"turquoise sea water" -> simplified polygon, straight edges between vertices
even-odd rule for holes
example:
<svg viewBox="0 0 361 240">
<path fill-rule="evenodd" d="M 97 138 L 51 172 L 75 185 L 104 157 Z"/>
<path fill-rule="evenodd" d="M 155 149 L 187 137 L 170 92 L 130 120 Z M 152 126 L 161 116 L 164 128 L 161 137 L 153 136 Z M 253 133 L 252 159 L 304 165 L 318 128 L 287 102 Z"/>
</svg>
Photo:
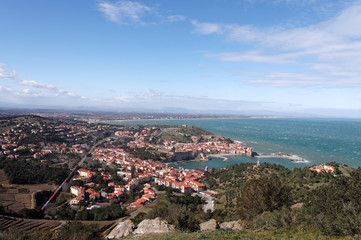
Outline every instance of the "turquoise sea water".
<svg viewBox="0 0 361 240">
<path fill-rule="evenodd" d="M 113 124 L 125 125 L 148 124 L 157 124 L 174 125 L 187 124 L 200 127 L 215 134 L 219 134 L 241 142 L 245 145 L 253 148 L 256 152 L 265 154 L 283 152 L 287 154 L 297 155 L 309 161 L 309 163 L 299 163 L 293 162 L 287 159 L 275 158 L 268 158 L 260 159 L 260 162 L 267 162 L 281 164 L 289 168 L 301 167 L 333 161 L 346 164 L 352 167 L 357 167 L 361 166 L 361 120 L 337 119 L 296 119 L 292 118 L 284 119 L 275 118 L 273 119 L 204 119 L 182 120 L 147 120 L 122 122 Z M 177 166 L 189 169 L 209 167 L 207 168 L 222 168 L 228 165 L 235 164 L 242 162 L 256 162 L 257 159 L 244 156 L 230 156 L 228 161 L 224 162 L 223 159 L 216 159 L 205 162 L 198 162 L 194 161 L 178 163 Z"/>
</svg>

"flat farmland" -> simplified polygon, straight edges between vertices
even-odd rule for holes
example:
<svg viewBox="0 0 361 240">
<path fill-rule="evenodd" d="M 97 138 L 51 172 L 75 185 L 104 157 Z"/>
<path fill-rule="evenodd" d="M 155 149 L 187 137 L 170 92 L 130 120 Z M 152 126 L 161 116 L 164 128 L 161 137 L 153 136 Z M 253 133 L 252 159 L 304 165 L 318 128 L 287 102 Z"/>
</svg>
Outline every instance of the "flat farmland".
<svg viewBox="0 0 361 240">
<path fill-rule="evenodd" d="M 36 192 L 48 190 L 49 191 L 55 190 L 56 186 L 52 184 L 39 184 L 27 185 L 11 184 L 9 183 L 3 170 L 0 170 L 0 184 L 6 188 L 6 192 L 0 193 L 0 204 L 9 209 L 16 212 L 24 208 L 35 208 L 35 201 L 34 196 Z"/>
</svg>

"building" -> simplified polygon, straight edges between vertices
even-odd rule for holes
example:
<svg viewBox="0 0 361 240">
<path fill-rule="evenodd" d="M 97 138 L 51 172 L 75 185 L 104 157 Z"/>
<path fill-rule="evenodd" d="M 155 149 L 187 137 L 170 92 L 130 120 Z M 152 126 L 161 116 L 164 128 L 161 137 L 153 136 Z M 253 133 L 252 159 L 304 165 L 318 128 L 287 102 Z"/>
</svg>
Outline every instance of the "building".
<svg viewBox="0 0 361 240">
<path fill-rule="evenodd" d="M 76 186 L 71 186 L 70 191 L 70 192 L 76 196 L 80 197 L 84 197 L 85 192 L 84 188 Z"/>
<path fill-rule="evenodd" d="M 71 199 L 69 203 L 71 205 L 77 205 L 82 201 L 85 199 L 82 197 L 77 197 L 72 199 Z"/>
</svg>

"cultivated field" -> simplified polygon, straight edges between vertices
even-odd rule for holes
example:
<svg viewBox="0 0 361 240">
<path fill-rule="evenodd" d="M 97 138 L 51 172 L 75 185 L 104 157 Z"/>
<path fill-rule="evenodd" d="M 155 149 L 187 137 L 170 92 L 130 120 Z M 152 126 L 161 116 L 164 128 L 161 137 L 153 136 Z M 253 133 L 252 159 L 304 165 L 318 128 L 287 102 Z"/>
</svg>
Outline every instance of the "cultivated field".
<svg viewBox="0 0 361 240">
<path fill-rule="evenodd" d="M 0 205 L 4 206 L 11 210 L 16 211 L 16 212 L 24 208 L 35 208 L 35 201 L 34 196 L 36 192 L 41 191 L 49 190 L 50 191 L 55 190 L 56 186 L 52 184 L 41 184 L 25 185 L 11 184 L 9 183 L 3 170 L 0 170 L 0 184 L 7 189 L 6 192 L 0 193 Z"/>
<path fill-rule="evenodd" d="M 35 230 L 53 230 L 62 224 L 62 222 L 60 221 L 51 220 L 33 219 L 25 219 L 6 216 L 0 215 L 0 231 L 3 231 L 9 229 L 16 229 L 16 231 L 25 232 L 31 232 Z"/>
<path fill-rule="evenodd" d="M 11 229 L 15 229 L 20 232 L 32 232 L 36 230 L 48 230 L 52 231 L 57 229 L 68 222 L 76 222 L 74 221 L 69 221 L 38 219 L 29 219 L 17 218 L 8 216 L 0 215 L 0 231 Z M 81 221 L 81 223 L 86 225 L 90 224 L 96 226 L 101 232 L 113 225 L 115 221 Z"/>
</svg>

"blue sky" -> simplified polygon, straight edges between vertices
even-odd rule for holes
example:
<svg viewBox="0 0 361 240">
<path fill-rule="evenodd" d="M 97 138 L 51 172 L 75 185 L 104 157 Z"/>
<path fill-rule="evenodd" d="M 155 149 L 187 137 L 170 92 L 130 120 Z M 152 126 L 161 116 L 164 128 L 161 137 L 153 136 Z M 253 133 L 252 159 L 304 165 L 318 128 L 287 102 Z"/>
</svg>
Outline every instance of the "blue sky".
<svg viewBox="0 0 361 240">
<path fill-rule="evenodd" d="M 0 21 L 2 26 L 0 36 L 0 107 L 22 106 L 46 108 L 88 108 L 110 110 L 137 110 L 248 113 L 319 114 L 323 115 L 361 117 L 361 1 L 329 0 L 247 0 L 121 1 L 64 0 L 60 1 L 2 0 L 0 4 Z"/>
</svg>

